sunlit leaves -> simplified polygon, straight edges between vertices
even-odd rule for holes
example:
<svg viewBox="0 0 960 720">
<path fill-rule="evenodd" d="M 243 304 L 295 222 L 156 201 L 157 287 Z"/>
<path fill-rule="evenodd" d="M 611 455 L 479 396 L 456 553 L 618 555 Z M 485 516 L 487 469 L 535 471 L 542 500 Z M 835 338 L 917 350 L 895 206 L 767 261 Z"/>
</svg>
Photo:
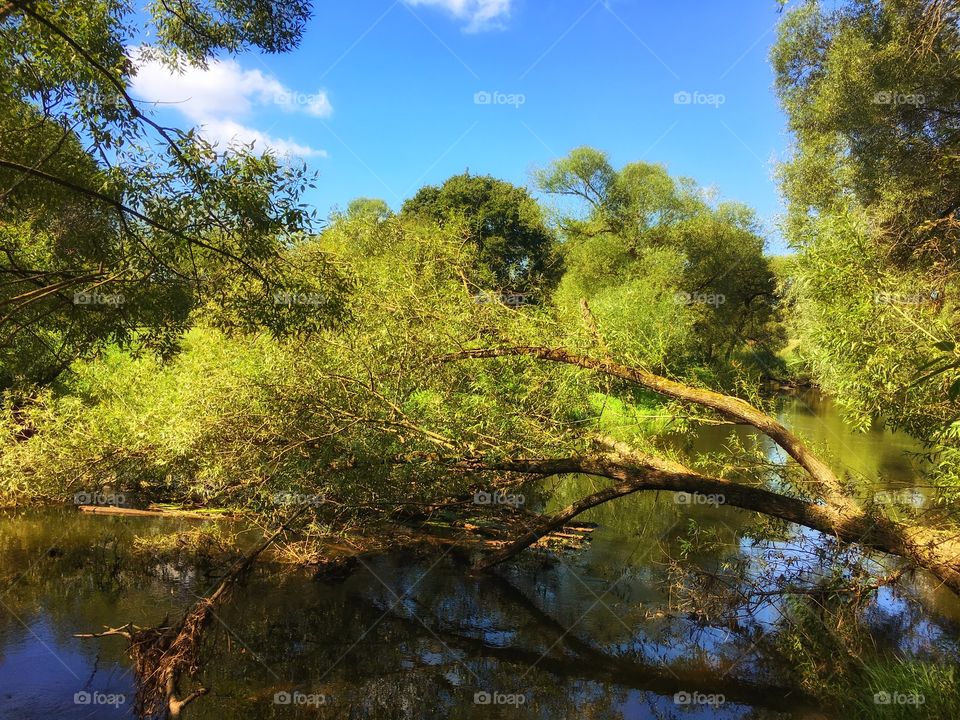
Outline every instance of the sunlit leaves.
<svg viewBox="0 0 960 720">
<path fill-rule="evenodd" d="M 523 293 L 539 294 L 552 288 L 561 273 L 560 259 L 555 246 L 555 238 L 544 222 L 541 208 L 525 189 L 492 177 L 465 174 L 452 177 L 439 186 L 426 186 L 404 203 L 402 214 L 429 219 L 441 224 L 458 222 L 468 240 L 477 247 L 477 263 L 493 274 L 493 285 L 477 285 L 480 290 L 507 290 Z"/>
<path fill-rule="evenodd" d="M 800 348 L 816 380 L 837 398 L 861 427 L 880 417 L 929 441 L 935 468 L 938 456 L 955 453 L 951 425 L 960 410 L 955 404 L 960 392 L 956 377 L 958 209 L 960 205 L 960 175 L 956 161 L 960 148 L 960 32 L 957 25 L 960 7 L 955 1 L 892 0 L 882 3 L 853 0 L 835 5 L 807 1 L 784 18 L 772 56 L 780 96 L 797 141 L 794 157 L 780 170 L 789 205 L 787 236 L 799 252 L 791 298 Z"/>
<path fill-rule="evenodd" d="M 757 363 L 763 351 L 775 351 L 781 341 L 776 324 L 774 281 L 751 210 L 737 204 L 711 204 L 709 196 L 690 179 L 672 178 L 662 166 L 633 162 L 616 171 L 601 151 L 583 146 L 535 174 L 542 190 L 563 198 L 558 223 L 566 238 L 563 247 L 566 270 L 556 298 L 568 321 L 575 325 L 581 297 L 587 300 L 612 348 L 629 362 L 679 373 L 693 365 L 724 366 L 739 353 L 768 375 L 775 372 L 770 362 Z"/>
<path fill-rule="evenodd" d="M 304 167 L 243 146 L 215 149 L 193 130 L 161 127 L 130 93 L 130 82 L 139 62 L 157 58 L 172 63 L 203 64 L 220 51 L 235 52 L 253 45 L 269 52 L 287 51 L 298 42 L 310 9 L 307 4 L 264 1 L 156 3 L 146 24 L 126 2 L 71 1 L 18 3 L 0 22 L 0 162 L 4 254 L 0 259 L 6 282 L 0 291 L 0 328 L 12 353 L 0 357 L 0 386 L 50 382 L 77 357 L 87 357 L 110 342 L 154 349 L 168 357 L 197 305 L 225 307 L 223 326 L 304 332 L 334 323 L 344 308 L 342 278 L 302 278 L 333 268 L 320 262 L 299 266 L 289 248 L 313 228 L 314 214 L 299 200 L 314 178 Z M 267 303 L 266 299 L 283 292 L 325 294 L 326 300 L 308 307 Z M 72 294 L 87 290 L 123 300 L 81 308 Z M 141 45 L 144 31 L 154 31 L 159 40 L 157 48 Z"/>
</svg>

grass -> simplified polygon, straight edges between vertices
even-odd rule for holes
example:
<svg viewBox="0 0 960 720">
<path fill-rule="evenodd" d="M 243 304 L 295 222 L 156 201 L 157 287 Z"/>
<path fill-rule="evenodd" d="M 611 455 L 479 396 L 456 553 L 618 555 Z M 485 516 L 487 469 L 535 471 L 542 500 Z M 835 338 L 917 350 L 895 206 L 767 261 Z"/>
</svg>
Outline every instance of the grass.
<svg viewBox="0 0 960 720">
<path fill-rule="evenodd" d="M 865 685 L 861 692 L 851 689 L 849 705 L 845 708 L 853 719 L 926 720 L 954 720 L 960 717 L 960 679 L 955 666 L 943 666 L 911 660 L 870 661 L 862 672 Z"/>
</svg>

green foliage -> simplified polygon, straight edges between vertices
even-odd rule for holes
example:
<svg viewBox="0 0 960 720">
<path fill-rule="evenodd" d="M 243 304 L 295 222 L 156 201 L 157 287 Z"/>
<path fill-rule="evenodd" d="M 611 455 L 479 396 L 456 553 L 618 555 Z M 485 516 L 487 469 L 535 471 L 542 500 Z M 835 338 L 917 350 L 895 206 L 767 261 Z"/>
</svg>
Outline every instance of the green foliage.
<svg viewBox="0 0 960 720">
<path fill-rule="evenodd" d="M 281 2 L 270 0 L 219 0 L 216 4 L 186 3 L 178 4 L 174 10 L 169 3 L 158 0 L 148 7 L 155 24 L 160 48 L 176 56 L 182 56 L 194 62 L 209 60 L 221 49 L 235 53 L 251 47 L 256 47 L 268 53 L 286 52 L 300 44 L 304 25 L 311 11 L 311 3 L 300 0 Z"/>
<path fill-rule="evenodd" d="M 460 226 L 468 239 L 477 247 L 479 264 L 494 275 L 494 289 L 526 293 L 538 293 L 551 289 L 562 271 L 553 235 L 544 223 L 540 207 L 525 189 L 489 176 L 472 176 L 466 173 L 448 179 L 440 186 L 427 186 L 419 190 L 415 196 L 404 203 L 402 213 L 443 223 L 462 219 Z"/>
<path fill-rule="evenodd" d="M 493 458 L 537 452 L 582 442 L 580 435 L 564 433 L 588 412 L 588 397 L 596 382 L 569 368 L 545 368 L 526 360 L 469 366 L 439 363 L 438 355 L 457 349 L 481 332 L 491 344 L 546 340 L 556 327 L 544 308 L 479 301 L 463 282 L 464 272 L 477 266 L 476 249 L 462 242 L 462 227 L 394 217 L 378 223 L 359 217 L 342 219 L 298 252 L 322 255 L 356 280 L 351 289 L 349 322 L 337 328 L 318 327 L 304 335 L 276 338 L 196 328 L 185 336 L 181 351 L 168 361 L 111 350 L 99 361 L 76 363 L 65 395 L 49 391 L 21 400 L 6 418 L 0 473 L 9 491 L 53 499 L 108 486 L 145 498 L 254 507 L 266 511 L 282 511 L 273 498 L 278 491 L 329 496 L 339 502 L 383 506 L 456 494 L 461 482 L 436 457 L 482 455 Z"/>
<path fill-rule="evenodd" d="M 2 245 L 0 299 L 0 388 L 49 383 L 76 358 L 88 357 L 110 343 L 150 348 L 169 354 L 190 319 L 190 309 L 214 299 L 240 316 L 239 307 L 256 307 L 249 298 L 303 290 L 291 277 L 319 270 L 317 263 L 291 269 L 294 255 L 286 252 L 312 224 L 312 213 L 299 200 L 312 179 L 303 166 L 286 163 L 268 153 L 256 154 L 252 147 L 214 148 L 192 129 L 167 129 L 152 121 L 128 92 L 138 65 L 151 58 L 174 64 L 203 64 L 220 51 L 234 52 L 253 46 L 271 52 L 288 50 L 297 43 L 309 9 L 305 3 L 241 2 L 154 4 L 146 21 L 124 3 L 72 0 L 64 3 L 14 3 L 0 17 L 0 239 Z M 273 308 L 261 318 L 247 312 L 241 326 L 260 324 L 277 333 L 290 328 Z M 340 280 L 325 281 L 329 325 L 343 304 L 333 293 Z M 137 46 L 146 31 L 158 39 L 157 47 Z M 93 302 L 76 302 L 76 295 L 93 296 Z"/>
<path fill-rule="evenodd" d="M 794 156 L 781 170 L 783 188 L 789 202 L 787 236 L 798 252 L 789 293 L 799 354 L 816 380 L 839 401 L 853 421 L 862 428 L 878 416 L 926 441 L 943 485 L 956 486 L 958 378 L 955 345 L 958 323 L 958 218 L 960 178 L 955 160 L 960 150 L 957 119 L 960 108 L 960 33 L 957 28 L 960 6 L 954 1 L 897 0 L 880 3 L 855 0 L 826 9 L 819 2 L 808 1 L 786 16 L 772 54 L 780 97 L 797 140 Z"/>
<path fill-rule="evenodd" d="M 549 193 L 578 199 L 584 211 L 578 216 L 563 215 L 558 222 L 566 237 L 563 248 L 566 271 L 557 294 L 557 302 L 570 318 L 579 313 L 579 299 L 585 297 L 611 350 L 637 364 L 679 372 L 692 365 L 723 366 L 740 355 L 764 374 L 774 372 L 774 367 L 763 367 L 764 358 L 775 365 L 772 354 L 783 340 L 776 318 L 775 278 L 766 258 L 753 214 L 743 206 L 730 203 L 710 204 L 705 193 L 690 180 L 671 178 L 661 166 L 635 162 L 615 171 L 604 154 L 591 148 L 579 148 L 536 174 L 540 188 Z"/>
<path fill-rule="evenodd" d="M 167 365 L 152 356 L 136 358 L 120 351 L 107 352 L 101 360 L 75 364 L 66 396 L 47 390 L 21 403 L 17 411 L 6 418 L 6 442 L 0 457 L 3 478 L 23 478 L 28 484 L 28 496 L 64 498 L 78 492 L 89 492 L 109 487 L 140 494 L 143 498 L 189 502 L 213 500 L 234 481 L 233 470 L 243 468 L 240 457 L 219 456 L 218 448 L 228 447 L 243 432 L 233 408 L 244 407 L 243 416 L 259 415 L 265 401 L 251 381 L 266 374 L 271 356 L 265 341 L 241 346 L 214 332 L 194 330 L 184 340 L 183 351 Z"/>
<path fill-rule="evenodd" d="M 874 418 L 896 408 L 898 420 L 922 433 L 924 418 L 940 395 L 933 383 L 911 388 L 918 368 L 940 354 L 934 347 L 937 337 L 950 329 L 946 322 L 952 313 L 950 300 L 940 301 L 937 290 L 925 285 L 925 276 L 917 270 L 909 274 L 888 268 L 885 257 L 871 240 L 870 227 L 863 217 L 852 214 L 824 216 L 817 224 L 815 234 L 794 264 L 795 282 L 790 292 L 795 304 L 794 327 L 804 341 L 804 354 L 822 387 L 837 398 L 851 419 L 864 428 Z"/>
<path fill-rule="evenodd" d="M 382 221 L 394 215 L 387 204 L 383 199 L 359 197 L 349 202 L 345 217 L 352 219 L 361 217 L 365 217 L 377 222 Z"/>
<path fill-rule="evenodd" d="M 581 324 L 580 298 L 587 299 L 604 340 L 611 352 L 633 364 L 657 368 L 682 369 L 685 357 L 691 354 L 697 342 L 694 327 L 705 306 L 677 302 L 675 289 L 682 283 L 683 258 L 669 250 L 652 250 L 635 259 L 624 252 L 618 238 L 604 234 L 582 243 L 574 241 L 564 251 L 569 269 L 556 291 L 556 302 L 565 321 L 571 328 Z"/>
<path fill-rule="evenodd" d="M 0 388 L 51 381 L 79 356 L 105 342 L 128 343 L 135 328 L 150 328 L 140 335 L 145 342 L 157 344 L 176 336 L 185 318 L 189 299 L 185 286 L 174 283 L 137 282 L 133 278 L 147 269 L 130 267 L 128 276 L 108 271 L 124 265 L 127 251 L 121 239 L 117 218 L 106 209 L 73 192 L 0 168 L 0 186 L 6 187 L 6 201 L 0 207 L 0 244 L 5 251 L 0 257 L 0 338 Z M 109 178 L 81 147 L 78 137 L 44 121 L 32 107 L 0 99 L 0 105 L 11 112 L 0 121 L 0 155 L 30 165 L 52 145 L 60 148 L 44 165 L 46 171 L 81 185 L 100 186 L 109 183 Z M 38 125 L 32 132 L 25 134 L 14 131 L 17 125 Z M 75 293 L 81 293 L 81 300 L 103 299 L 115 302 L 76 302 Z"/>
<path fill-rule="evenodd" d="M 681 251 L 704 226 L 716 230 L 715 244 L 742 231 L 745 221 L 733 207 L 709 208 L 682 193 L 671 203 L 691 208 L 686 224 L 654 225 L 632 254 L 612 233 L 571 238 L 566 251 L 570 268 L 552 297 L 521 305 L 481 289 L 502 287 L 502 268 L 484 260 L 491 247 L 463 241 L 476 229 L 476 219 L 451 211 L 440 219 L 408 209 L 395 217 L 379 201 L 359 200 L 318 236 L 302 237 L 279 254 L 281 289 L 268 296 L 259 280 L 233 273 L 213 255 L 199 258 L 206 293 L 191 305 L 188 321 L 195 326 L 179 339 L 178 352 L 162 357 L 132 354 L 116 342 L 97 359 L 77 360 L 56 391 L 10 393 L 0 471 L 9 494 L 51 499 L 110 486 L 144 499 L 253 508 L 267 513 L 285 510 L 274 498 L 278 492 L 329 499 L 338 507 L 383 509 L 467 493 L 479 480 L 451 470 L 440 457 L 482 457 L 487 460 L 584 452 L 599 433 L 645 447 L 671 423 L 677 409 L 646 393 L 632 392 L 592 372 L 517 356 L 479 362 L 443 362 L 443 355 L 465 349 L 518 345 L 550 345 L 595 355 L 613 351 L 624 361 L 670 368 L 679 375 L 699 356 L 701 323 L 727 321 L 701 305 L 677 302 L 673 293 L 696 272 L 708 272 L 709 257 Z M 519 189 L 478 179 L 477 187 L 505 192 L 506 228 L 529 197 Z M 601 349 L 578 303 L 588 297 L 605 340 Z M 650 177 L 659 198 L 673 182 L 658 168 Z M 714 372 L 694 366 L 693 381 L 718 382 Z M 634 195 L 642 195 L 643 182 L 628 172 Z"/>
<path fill-rule="evenodd" d="M 895 659 L 868 662 L 863 672 L 866 688 L 852 694 L 851 710 L 853 718 L 916 718 L 918 714 L 932 718 L 946 718 L 955 717 L 960 696 L 960 680 L 955 666 L 936 665 L 928 662 Z"/>
<path fill-rule="evenodd" d="M 814 0 L 809 0 L 785 18 L 772 54 L 780 96 L 797 139 L 797 153 L 782 175 L 794 222 L 802 223 L 810 211 L 841 210 L 851 201 L 868 208 L 878 224 L 876 238 L 898 263 L 916 262 L 949 267 L 956 262 L 957 232 L 956 212 L 960 206 L 960 171 L 955 161 L 958 149 L 957 109 L 960 104 L 960 6 L 955 1 L 891 0 L 881 3 L 864 0 L 847 1 L 827 10 Z"/>
<path fill-rule="evenodd" d="M 776 646 L 791 668 L 796 681 L 825 706 L 837 709 L 846 717 L 865 720 L 880 718 L 950 718 L 955 716 L 960 696 L 960 682 L 955 667 L 939 665 L 924 660 L 906 660 L 875 652 L 869 637 L 858 623 L 858 614 L 862 611 L 861 598 L 848 598 L 831 594 L 828 585 L 817 600 L 798 596 L 790 601 L 783 617 L 784 631 L 776 636 Z"/>
</svg>

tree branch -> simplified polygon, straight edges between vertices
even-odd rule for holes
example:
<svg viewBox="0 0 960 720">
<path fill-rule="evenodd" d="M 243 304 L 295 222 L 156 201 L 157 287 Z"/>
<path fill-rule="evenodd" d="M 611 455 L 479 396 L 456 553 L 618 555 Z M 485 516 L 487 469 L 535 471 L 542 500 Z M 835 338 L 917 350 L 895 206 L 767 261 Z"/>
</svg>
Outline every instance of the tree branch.
<svg viewBox="0 0 960 720">
<path fill-rule="evenodd" d="M 475 472 L 512 472 L 546 477 L 561 474 L 585 474 L 616 480 L 615 484 L 580 499 L 552 516 L 546 517 L 531 530 L 476 565 L 476 570 L 484 570 L 507 560 L 585 511 L 614 499 L 645 490 L 683 492 L 721 498 L 723 504 L 761 513 L 819 531 L 847 543 L 853 543 L 905 558 L 930 571 L 955 593 L 960 594 L 960 543 L 944 534 L 924 527 L 908 525 L 866 512 L 857 506 L 855 511 L 787 496 L 772 491 L 702 474 L 671 461 L 637 454 L 628 455 L 608 455 L 551 459 L 523 459 L 494 463 L 472 460 L 460 463 L 460 467 Z"/>
<path fill-rule="evenodd" d="M 145 223 L 154 229 L 165 232 L 190 245 L 195 245 L 224 256 L 240 264 L 261 280 L 265 280 L 261 273 L 242 259 L 223 249 L 208 244 L 194 237 L 187 236 L 177 229 L 157 221 L 126 205 L 118 199 L 75 183 L 67 179 L 52 175 L 38 169 L 29 167 L 9 160 L 0 159 L 0 166 L 17 171 L 60 186 L 104 203 L 116 209 L 119 213 L 129 215 Z"/>
<path fill-rule="evenodd" d="M 513 356 L 527 356 L 549 361 L 567 364 L 593 370 L 628 381 L 664 396 L 711 408 L 730 420 L 751 425 L 772 439 L 809 473 L 826 499 L 838 507 L 853 510 L 857 507 L 844 492 L 842 484 L 829 466 L 813 454 L 801 440 L 776 420 L 743 400 L 706 389 L 692 387 L 657 375 L 642 369 L 628 367 L 607 359 L 597 359 L 572 353 L 562 348 L 552 348 L 537 346 L 516 346 L 512 347 L 468 350 L 446 355 L 441 359 L 445 362 L 474 358 L 493 358 Z"/>
</svg>

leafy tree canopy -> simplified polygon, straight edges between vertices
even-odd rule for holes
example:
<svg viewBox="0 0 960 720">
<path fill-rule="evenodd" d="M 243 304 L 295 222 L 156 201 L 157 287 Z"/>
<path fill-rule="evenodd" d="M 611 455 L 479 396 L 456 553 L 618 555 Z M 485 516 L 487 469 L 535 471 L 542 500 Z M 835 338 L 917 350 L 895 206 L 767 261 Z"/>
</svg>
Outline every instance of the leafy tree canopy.
<svg viewBox="0 0 960 720">
<path fill-rule="evenodd" d="M 583 146 L 535 174 L 542 191 L 575 201 L 564 205 L 558 221 L 565 238 L 563 250 L 567 271 L 558 291 L 559 301 L 574 313 L 580 297 L 588 299 L 604 329 L 618 339 L 616 347 L 638 361 L 660 367 L 682 368 L 689 363 L 709 363 L 743 354 L 765 373 L 775 372 L 776 361 L 772 354 L 782 342 L 774 322 L 776 316 L 775 277 L 763 253 L 764 243 L 751 210 L 734 203 L 711 203 L 709 194 L 690 180 L 672 178 L 662 166 L 634 162 L 616 170 L 603 152 Z"/>
<path fill-rule="evenodd" d="M 243 324 L 259 323 L 275 332 L 286 332 L 303 320 L 299 313 L 283 313 L 269 303 L 276 292 L 299 293 L 316 289 L 301 286 L 305 273 L 290 265 L 299 255 L 287 253 L 312 227 L 312 213 L 299 199 L 312 180 L 306 169 L 250 147 L 214 148 L 192 129 L 165 128 L 129 95 L 130 80 L 143 60 L 157 58 L 172 65 L 205 64 L 218 54 L 253 47 L 276 53 L 295 47 L 308 16 L 308 4 L 257 0 L 246 2 L 151 4 L 145 24 L 128 4 L 82 0 L 51 3 L 11 1 L 0 8 L 0 322 L 4 351 L 0 356 L 0 387 L 50 381 L 75 358 L 84 356 L 112 341 L 172 350 L 192 308 L 218 303 L 245 310 Z M 331 292 L 341 284 L 335 279 L 326 286 L 331 300 L 322 307 L 331 322 L 343 305 Z M 157 45 L 145 48 L 140 42 L 149 33 Z M 242 286 L 244 300 L 227 297 Z M 258 319 L 256 309 L 271 308 Z"/>
<path fill-rule="evenodd" d="M 442 223 L 461 218 L 467 222 L 463 226 L 467 237 L 479 250 L 478 262 L 493 272 L 496 289 L 518 292 L 534 292 L 552 287 L 561 271 L 553 234 L 545 224 L 541 208 L 525 189 L 489 176 L 473 176 L 465 173 L 450 178 L 440 186 L 425 186 L 403 205 L 402 214 L 432 219 Z"/>
<path fill-rule="evenodd" d="M 790 301 L 801 352 L 816 380 L 842 403 L 851 418 L 863 428 L 879 417 L 928 441 L 942 480 L 955 485 L 960 387 L 956 346 L 960 191 L 960 52 L 960 4 L 953 0 L 854 0 L 829 6 L 810 0 L 786 15 L 772 53 L 780 97 L 796 140 L 794 156 L 781 168 L 782 184 L 790 206 L 786 234 L 799 253 L 793 265 Z"/>
</svg>

